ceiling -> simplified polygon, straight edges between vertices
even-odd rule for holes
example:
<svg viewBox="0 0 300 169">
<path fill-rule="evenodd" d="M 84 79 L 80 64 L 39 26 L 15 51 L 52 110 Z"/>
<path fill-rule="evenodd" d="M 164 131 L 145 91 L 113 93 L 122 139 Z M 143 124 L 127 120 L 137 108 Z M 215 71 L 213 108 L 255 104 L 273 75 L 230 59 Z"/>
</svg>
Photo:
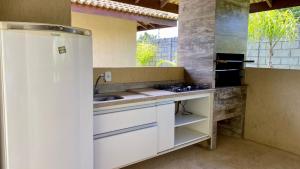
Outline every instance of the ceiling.
<svg viewBox="0 0 300 169">
<path fill-rule="evenodd" d="M 256 3 L 268 1 L 268 0 L 250 0 L 250 3 Z M 179 4 L 179 0 L 169 0 L 168 3 Z M 273 0 L 270 0 L 271 1 Z"/>
<path fill-rule="evenodd" d="M 180 0 L 113 0 L 115 1 L 122 2 L 126 3 L 140 6 L 165 11 L 174 13 L 178 13 L 178 5 L 180 2 Z M 289 7 L 300 6 L 300 0 L 250 0 L 251 5 L 250 6 L 250 13 L 257 12 L 265 11 L 269 10 L 285 8 Z"/>
</svg>

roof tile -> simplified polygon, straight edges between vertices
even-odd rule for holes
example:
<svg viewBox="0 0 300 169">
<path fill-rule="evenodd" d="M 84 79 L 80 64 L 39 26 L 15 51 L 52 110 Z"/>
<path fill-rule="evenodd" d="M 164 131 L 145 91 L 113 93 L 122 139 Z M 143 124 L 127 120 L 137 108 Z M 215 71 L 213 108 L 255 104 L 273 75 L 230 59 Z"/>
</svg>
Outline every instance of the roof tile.
<svg viewBox="0 0 300 169">
<path fill-rule="evenodd" d="M 114 1 L 108 0 L 71 0 L 72 3 L 84 5 L 89 6 L 97 7 L 106 9 L 113 10 L 121 12 L 133 13 L 135 14 L 147 16 L 159 18 L 173 20 L 177 20 L 178 18 L 178 14 L 176 14 L 168 12 L 152 9 L 138 6 L 128 4 Z"/>
</svg>

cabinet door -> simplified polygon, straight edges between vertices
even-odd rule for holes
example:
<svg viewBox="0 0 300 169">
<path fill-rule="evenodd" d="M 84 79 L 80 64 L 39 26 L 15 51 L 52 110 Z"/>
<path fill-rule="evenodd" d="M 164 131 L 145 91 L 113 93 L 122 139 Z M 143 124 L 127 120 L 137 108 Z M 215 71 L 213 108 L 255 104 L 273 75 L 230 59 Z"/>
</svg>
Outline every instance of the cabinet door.
<svg viewBox="0 0 300 169">
<path fill-rule="evenodd" d="M 175 103 L 170 104 L 162 105 L 157 106 L 157 111 L 158 131 L 158 152 L 161 152 L 170 149 L 174 147 L 174 137 L 175 117 Z"/>
</svg>

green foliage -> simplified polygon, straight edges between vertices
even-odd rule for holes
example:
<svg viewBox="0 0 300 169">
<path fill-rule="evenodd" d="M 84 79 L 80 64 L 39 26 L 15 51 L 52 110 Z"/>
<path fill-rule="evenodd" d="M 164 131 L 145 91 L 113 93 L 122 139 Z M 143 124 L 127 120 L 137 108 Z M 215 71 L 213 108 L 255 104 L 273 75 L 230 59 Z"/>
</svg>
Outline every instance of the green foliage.
<svg viewBox="0 0 300 169">
<path fill-rule="evenodd" d="M 156 45 L 148 43 L 142 42 L 138 42 L 137 45 L 137 51 L 136 58 L 139 65 L 144 66 L 149 66 L 150 62 L 156 57 L 157 47 Z"/>
<path fill-rule="evenodd" d="M 137 43 L 137 47 L 136 58 L 139 66 L 149 66 L 150 63 L 155 59 L 157 51 L 157 46 L 155 43 L 157 39 L 157 36 L 149 34 L 149 33 L 146 32 L 138 38 Z"/>
<path fill-rule="evenodd" d="M 162 66 L 169 67 L 176 67 L 177 65 L 177 61 L 176 63 L 177 59 L 177 54 L 176 54 L 173 61 L 167 60 L 162 59 L 157 62 L 156 65 L 158 67 L 164 67 Z"/>
<path fill-rule="evenodd" d="M 263 12 L 259 13 L 251 14 L 249 20 L 249 35 L 248 35 L 250 40 L 255 41 L 267 40 L 269 43 L 269 66 L 272 67 L 272 62 L 273 50 L 277 43 L 281 40 L 287 40 L 292 41 L 296 39 L 298 34 L 297 24 L 297 20 L 294 15 L 290 10 L 272 10 L 274 11 Z"/>
<path fill-rule="evenodd" d="M 147 43 L 153 43 L 157 40 L 157 36 L 149 34 L 149 33 L 146 32 L 138 38 L 137 42 L 142 43 L 142 42 Z"/>
<path fill-rule="evenodd" d="M 157 60 L 156 55 L 158 48 L 156 44 L 158 39 L 157 40 L 157 36 L 145 32 L 145 33 L 138 37 L 137 42 L 137 52 L 136 57 L 138 65 L 143 66 L 150 66 L 150 63 L 158 61 L 157 62 L 156 65 L 158 67 L 165 66 L 169 66 L 173 67 L 177 66 L 176 62 L 160 59 L 162 60 Z"/>
<path fill-rule="evenodd" d="M 172 67 L 176 67 L 178 65 L 176 63 L 168 60 L 159 60 L 157 64 L 156 65 L 157 67 L 161 67 L 163 65 L 168 65 Z"/>
<path fill-rule="evenodd" d="M 294 14 L 295 18 L 297 18 L 299 24 L 300 20 L 300 6 L 299 6 L 297 7 L 290 8 L 291 12 Z"/>
<path fill-rule="evenodd" d="M 292 12 L 288 10 L 284 11 L 274 10 L 273 11 L 251 14 L 249 20 L 249 36 L 250 40 L 259 40 L 264 39 L 269 40 L 272 42 L 274 42 L 273 45 L 280 40 L 286 39 L 287 40 L 295 40 L 297 36 L 297 21 L 294 16 Z"/>
</svg>

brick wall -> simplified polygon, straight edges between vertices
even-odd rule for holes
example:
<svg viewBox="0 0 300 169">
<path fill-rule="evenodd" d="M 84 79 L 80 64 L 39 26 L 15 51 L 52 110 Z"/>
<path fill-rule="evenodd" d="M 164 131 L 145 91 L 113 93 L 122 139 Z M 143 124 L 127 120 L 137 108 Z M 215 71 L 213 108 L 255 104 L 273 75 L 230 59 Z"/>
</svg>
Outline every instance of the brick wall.
<svg viewBox="0 0 300 169">
<path fill-rule="evenodd" d="M 286 69 L 300 69 L 300 25 L 299 28 L 299 38 L 292 42 L 286 41 L 281 41 L 275 46 L 274 51 L 274 55 L 272 59 L 273 68 Z M 268 64 L 269 60 L 269 50 L 268 41 L 262 41 L 260 42 L 248 42 L 248 46 L 247 57 L 248 60 L 255 60 L 255 63 L 247 64 L 247 67 L 252 67 L 269 68 Z M 152 65 L 156 65 L 157 62 L 162 59 L 165 60 L 176 61 L 177 51 L 177 45 L 178 37 L 168 38 L 160 39 L 156 42 L 158 46 L 157 58 L 153 61 Z M 258 49 L 260 44 L 260 50 Z"/>
<path fill-rule="evenodd" d="M 167 38 L 159 39 L 157 43 L 158 44 L 158 48 L 157 55 L 158 60 L 163 60 L 176 61 L 177 53 L 177 37 L 173 37 L 175 38 Z"/>
<path fill-rule="evenodd" d="M 275 47 L 273 53 L 274 51 L 274 55 L 272 58 L 272 64 L 273 68 L 288 69 L 300 69 L 300 32 L 298 38 L 298 39 L 292 42 L 286 41 L 280 41 Z M 269 48 L 268 41 L 262 41 L 260 42 L 248 42 L 248 46 L 247 59 L 251 60 L 255 60 L 255 63 L 247 64 L 247 67 L 252 67 L 269 68 Z M 300 31 L 300 27 L 299 25 L 299 29 Z"/>
</svg>

